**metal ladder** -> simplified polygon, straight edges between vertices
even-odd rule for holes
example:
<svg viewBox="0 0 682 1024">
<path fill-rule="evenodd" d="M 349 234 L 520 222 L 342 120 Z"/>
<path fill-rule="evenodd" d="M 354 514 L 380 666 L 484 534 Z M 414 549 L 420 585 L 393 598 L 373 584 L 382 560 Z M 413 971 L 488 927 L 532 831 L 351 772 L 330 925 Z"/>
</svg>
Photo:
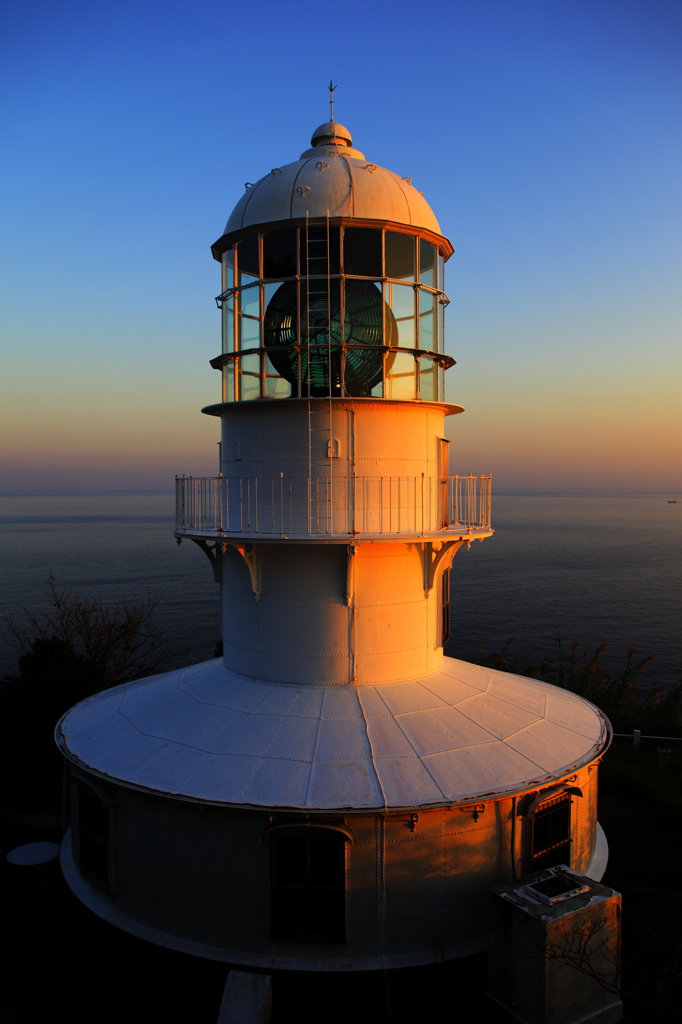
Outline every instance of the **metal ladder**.
<svg viewBox="0 0 682 1024">
<path fill-rule="evenodd" d="M 306 210 L 305 241 L 305 260 L 306 338 L 308 409 L 308 519 L 310 532 L 329 532 L 331 528 L 333 483 L 332 390 L 331 313 L 330 238 L 328 210 L 323 238 L 318 224 L 311 229 L 308 212 Z M 327 409 L 323 411 L 312 411 L 310 332 L 310 274 L 315 275 L 318 279 L 326 272 L 327 318 L 327 372 L 329 384 Z M 328 468 L 328 473 L 322 474 L 320 478 L 314 477 L 314 469 L 320 468 L 321 464 Z"/>
</svg>

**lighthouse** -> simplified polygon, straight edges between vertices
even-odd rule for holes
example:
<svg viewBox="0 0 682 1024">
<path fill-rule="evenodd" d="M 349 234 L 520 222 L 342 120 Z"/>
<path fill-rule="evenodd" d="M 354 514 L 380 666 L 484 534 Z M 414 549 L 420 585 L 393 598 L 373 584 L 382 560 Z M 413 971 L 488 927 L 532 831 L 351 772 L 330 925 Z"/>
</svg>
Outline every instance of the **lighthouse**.
<svg viewBox="0 0 682 1024">
<path fill-rule="evenodd" d="M 103 691 L 77 705 L 60 720 L 56 736 L 68 767 L 72 821 L 62 847 L 62 869 L 72 890 L 95 913 L 135 935 L 174 949 L 235 964 L 296 970 L 368 970 L 426 964 L 482 951 L 487 943 L 489 890 L 559 862 L 599 879 L 608 851 L 597 821 L 597 765 L 610 740 L 610 724 L 596 708 L 578 696 L 551 685 L 444 657 L 450 624 L 451 565 L 459 547 L 490 538 L 490 478 L 450 475 L 463 454 L 446 439 L 445 420 L 464 411 L 445 399 L 444 374 L 454 366 L 445 338 L 445 266 L 454 250 L 425 199 L 409 180 L 373 162 L 355 147 L 350 132 L 332 119 L 318 128 L 299 159 L 270 169 L 246 188 L 212 251 L 221 268 L 222 352 L 210 362 L 222 377 L 222 400 L 203 409 L 221 423 L 220 470 L 214 478 L 177 477 L 176 539 L 201 546 L 221 587 L 223 657 Z"/>
</svg>

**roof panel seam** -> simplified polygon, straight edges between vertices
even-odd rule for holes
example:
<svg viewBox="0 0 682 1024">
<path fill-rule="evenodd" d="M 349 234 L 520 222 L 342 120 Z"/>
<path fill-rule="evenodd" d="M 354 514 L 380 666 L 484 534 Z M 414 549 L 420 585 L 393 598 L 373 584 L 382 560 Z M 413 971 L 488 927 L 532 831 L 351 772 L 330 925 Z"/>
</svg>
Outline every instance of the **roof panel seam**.
<svg viewBox="0 0 682 1024">
<path fill-rule="evenodd" d="M 248 197 L 243 209 L 240 227 L 241 229 L 245 226 L 244 222 L 248 208 L 253 197 L 260 185 L 265 181 L 268 176 L 265 175 L 255 183 L 247 192 Z"/>
<path fill-rule="evenodd" d="M 524 712 L 538 716 L 538 720 L 547 720 L 546 715 L 542 714 L 538 711 L 531 710 L 504 698 L 487 690 L 464 698 L 458 703 L 464 703 L 469 701 L 484 694 L 507 705 L 515 710 Z"/>
<path fill-rule="evenodd" d="M 408 222 L 411 226 L 415 226 L 412 219 L 412 211 L 410 202 L 406 192 L 402 184 L 402 179 L 394 172 L 389 171 L 396 183 L 403 199 L 405 205 L 407 209 Z"/>
<path fill-rule="evenodd" d="M 368 727 L 368 722 L 357 689 L 354 694 L 361 721 L 363 725 L 366 744 L 369 754 L 369 758 L 383 803 L 385 809 L 388 809 L 388 804 L 386 796 L 377 766 L 375 760 L 374 750 Z"/>
<path fill-rule="evenodd" d="M 314 743 L 313 742 L 312 754 L 309 763 L 308 777 L 306 781 L 305 793 L 303 801 L 303 806 L 304 808 L 309 806 L 309 797 L 312 780 L 313 767 L 315 763 L 315 756 L 317 751 L 319 740 L 322 719 L 321 715 L 322 707 L 320 707 L 320 713 L 317 720 L 317 726 Z"/>
<path fill-rule="evenodd" d="M 380 688 L 374 687 L 375 691 L 386 707 L 400 732 L 410 748 L 414 751 L 415 756 L 429 776 L 437 790 L 441 793 L 444 799 L 448 799 L 440 785 L 428 768 L 422 757 L 418 752 L 413 744 L 402 728 L 397 716 L 391 712 L 379 689 Z"/>
<path fill-rule="evenodd" d="M 294 180 L 291 187 L 289 199 L 289 219 L 293 218 L 293 197 L 298 179 L 304 169 L 310 161 L 308 157 L 301 165 L 296 173 Z"/>
<path fill-rule="evenodd" d="M 346 167 L 349 179 L 349 206 L 350 208 L 349 213 L 350 217 L 355 217 L 355 205 L 354 201 L 355 197 L 354 188 L 354 180 L 351 166 L 348 159 L 342 154 L 339 155 Z"/>
</svg>

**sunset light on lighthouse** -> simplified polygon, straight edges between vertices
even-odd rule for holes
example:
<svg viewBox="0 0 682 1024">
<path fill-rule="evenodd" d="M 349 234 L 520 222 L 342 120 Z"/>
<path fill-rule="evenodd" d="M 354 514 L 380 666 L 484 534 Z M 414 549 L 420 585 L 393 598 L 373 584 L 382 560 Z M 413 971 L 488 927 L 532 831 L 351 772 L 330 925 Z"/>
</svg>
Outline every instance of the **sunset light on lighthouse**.
<svg viewBox="0 0 682 1024">
<path fill-rule="evenodd" d="M 606 869 L 607 843 L 597 821 L 597 765 L 612 736 L 607 718 L 584 698 L 546 683 L 445 657 L 455 579 L 458 548 L 492 538 L 490 476 L 451 474 L 451 467 L 470 469 L 467 453 L 446 439 L 445 420 L 465 411 L 445 398 L 444 378 L 454 365 L 445 334 L 446 265 L 455 250 L 415 184 L 367 158 L 331 111 L 297 161 L 277 164 L 287 133 L 270 125 L 273 167 L 246 186 L 212 252 L 221 267 L 222 350 L 210 363 L 222 376 L 222 400 L 202 410 L 221 424 L 220 467 L 215 477 L 177 476 L 175 538 L 200 545 L 221 588 L 223 656 L 98 693 L 64 715 L 56 733 L 69 770 L 74 815 L 62 849 L 62 868 L 74 893 L 97 914 L 135 935 L 184 952 L 257 968 L 348 971 L 414 966 L 465 956 L 486 949 L 490 888 L 561 863 L 598 880 Z"/>
</svg>

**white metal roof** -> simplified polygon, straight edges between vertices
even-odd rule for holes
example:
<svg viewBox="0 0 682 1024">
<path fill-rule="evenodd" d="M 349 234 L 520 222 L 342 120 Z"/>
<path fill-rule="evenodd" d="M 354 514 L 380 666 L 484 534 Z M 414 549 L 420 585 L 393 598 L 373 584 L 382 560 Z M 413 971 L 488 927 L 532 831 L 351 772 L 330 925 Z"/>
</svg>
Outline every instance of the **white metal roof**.
<svg viewBox="0 0 682 1024">
<path fill-rule="evenodd" d="M 69 758 L 98 775 L 158 793 L 214 803 L 269 808 L 298 808 L 307 810 L 405 808 L 456 803 L 531 787 L 568 773 L 593 760 L 610 741 L 610 726 L 601 712 L 579 696 L 544 683 L 447 658 L 440 672 L 407 683 L 355 686 L 311 686 L 254 681 L 230 673 L 218 659 L 120 686 L 94 695 L 70 710 L 57 726 L 57 741 Z"/>
<path fill-rule="evenodd" d="M 391 221 L 422 228 L 441 234 L 440 226 L 432 210 L 421 194 L 407 179 L 368 161 L 361 152 L 343 144 L 320 144 L 304 152 L 298 161 L 275 168 L 250 187 L 234 208 L 225 228 L 226 235 L 248 226 L 293 218 L 318 217 L 350 217 Z M 321 125 L 312 138 L 326 127 Z M 349 140 L 351 135 L 343 128 Z"/>
</svg>

